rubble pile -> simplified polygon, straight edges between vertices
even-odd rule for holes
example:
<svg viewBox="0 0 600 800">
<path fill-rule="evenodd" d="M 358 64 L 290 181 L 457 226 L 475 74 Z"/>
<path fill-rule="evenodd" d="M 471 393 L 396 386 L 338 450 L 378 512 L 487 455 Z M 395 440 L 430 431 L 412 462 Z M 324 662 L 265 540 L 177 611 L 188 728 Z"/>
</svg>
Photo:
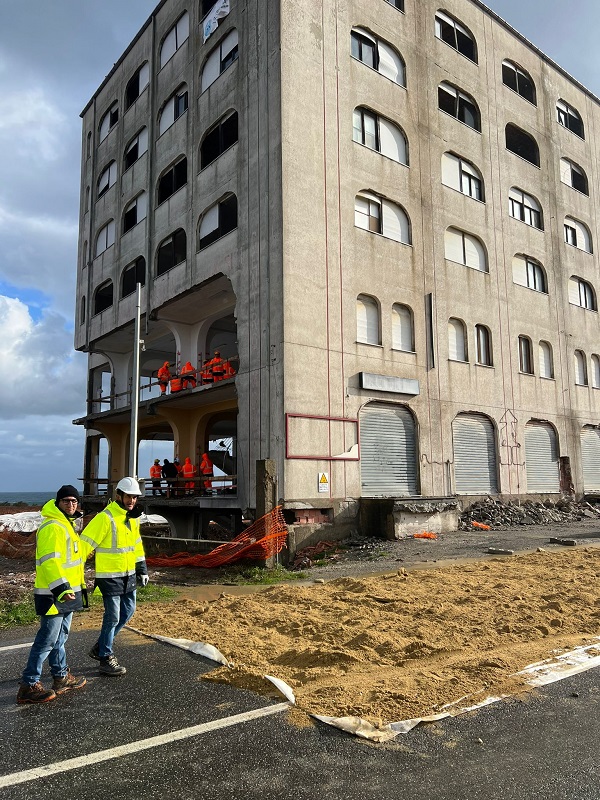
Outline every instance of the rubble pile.
<svg viewBox="0 0 600 800">
<path fill-rule="evenodd" d="M 562 499 L 555 503 L 549 501 L 543 502 L 503 502 L 490 498 L 482 502 L 475 503 L 462 513 L 459 519 L 459 530 L 472 530 L 475 523 L 482 523 L 496 530 L 522 525 L 565 524 L 588 519 L 600 519 L 600 504 L 592 504 L 588 502 L 577 502 L 566 499 Z"/>
</svg>

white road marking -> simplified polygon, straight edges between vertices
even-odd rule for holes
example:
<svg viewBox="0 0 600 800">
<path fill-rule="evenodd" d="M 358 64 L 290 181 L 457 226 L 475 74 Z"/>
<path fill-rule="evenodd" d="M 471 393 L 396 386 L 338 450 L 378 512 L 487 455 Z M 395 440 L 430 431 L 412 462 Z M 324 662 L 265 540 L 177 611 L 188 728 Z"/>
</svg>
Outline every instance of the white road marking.
<svg viewBox="0 0 600 800">
<path fill-rule="evenodd" d="M 0 647 L 0 652 L 5 651 L 14 650 L 24 648 L 29 648 L 32 646 L 33 642 L 28 642 L 28 643 L 12 645 L 8 646 Z"/>
<path fill-rule="evenodd" d="M 288 702 L 262 708 L 190 727 L 120 746 L 73 758 L 60 762 L 6 775 L 0 777 L 0 788 L 4 788 L 54 775 L 60 773 L 133 754 L 138 752 L 214 731 L 271 715 L 287 710 L 290 706 Z"/>
</svg>

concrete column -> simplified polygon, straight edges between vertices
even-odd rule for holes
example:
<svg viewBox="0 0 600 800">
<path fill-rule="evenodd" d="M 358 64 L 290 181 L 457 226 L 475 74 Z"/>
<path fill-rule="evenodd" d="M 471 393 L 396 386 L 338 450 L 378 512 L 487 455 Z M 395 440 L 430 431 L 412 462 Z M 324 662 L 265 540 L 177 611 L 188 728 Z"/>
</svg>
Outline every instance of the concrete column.
<svg viewBox="0 0 600 800">
<path fill-rule="evenodd" d="M 256 461 L 256 518 L 258 519 L 271 511 L 277 505 L 277 484 L 276 461 L 269 459 Z"/>
<path fill-rule="evenodd" d="M 130 429 L 128 424 L 123 424 L 117 425 L 98 422 L 94 425 L 106 438 L 109 444 L 110 451 L 109 470 L 109 481 L 113 485 L 123 477 L 129 474 L 128 469 L 128 454 Z"/>
<path fill-rule="evenodd" d="M 122 408 L 128 406 L 131 402 L 130 392 L 131 362 L 131 353 L 106 353 L 111 363 L 115 398 L 112 407 L 115 408 Z"/>
</svg>

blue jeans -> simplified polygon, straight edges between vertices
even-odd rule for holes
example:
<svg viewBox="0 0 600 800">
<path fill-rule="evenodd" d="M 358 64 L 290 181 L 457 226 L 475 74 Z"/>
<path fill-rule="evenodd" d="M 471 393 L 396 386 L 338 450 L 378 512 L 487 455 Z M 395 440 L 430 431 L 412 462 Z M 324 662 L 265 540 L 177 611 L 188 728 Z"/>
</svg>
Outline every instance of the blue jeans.
<svg viewBox="0 0 600 800">
<path fill-rule="evenodd" d="M 102 660 L 113 654 L 113 642 L 116 635 L 121 629 L 132 617 L 136 607 L 136 590 L 120 595 L 103 595 L 104 612 L 101 630 L 98 642 L 99 656 Z"/>
<path fill-rule="evenodd" d="M 55 677 L 64 677 L 67 673 L 67 663 L 65 645 L 68 637 L 73 615 L 70 613 L 65 615 L 41 616 L 39 629 L 34 640 L 22 678 L 23 683 L 32 685 L 41 680 L 43 664 L 47 657 L 51 673 Z"/>
</svg>

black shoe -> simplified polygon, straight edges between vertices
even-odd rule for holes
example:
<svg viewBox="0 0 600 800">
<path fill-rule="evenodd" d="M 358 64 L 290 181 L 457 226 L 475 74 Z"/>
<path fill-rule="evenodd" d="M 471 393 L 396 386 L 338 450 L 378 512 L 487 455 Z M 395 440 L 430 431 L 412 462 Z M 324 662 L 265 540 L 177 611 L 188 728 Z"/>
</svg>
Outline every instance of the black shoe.
<svg viewBox="0 0 600 800">
<path fill-rule="evenodd" d="M 99 650 L 99 646 L 98 642 L 96 642 L 89 651 L 88 654 L 89 657 L 96 660 L 100 661 Z"/>
<path fill-rule="evenodd" d="M 115 676 L 124 675 L 126 672 L 126 668 L 120 665 L 113 653 L 111 655 L 100 660 L 100 664 L 99 669 L 100 673 L 110 676 Z"/>
<path fill-rule="evenodd" d="M 86 678 L 82 676 L 73 676 L 68 668 L 67 674 L 62 677 L 54 677 L 52 690 L 58 695 L 62 694 L 70 690 L 82 688 L 86 685 Z"/>
</svg>

